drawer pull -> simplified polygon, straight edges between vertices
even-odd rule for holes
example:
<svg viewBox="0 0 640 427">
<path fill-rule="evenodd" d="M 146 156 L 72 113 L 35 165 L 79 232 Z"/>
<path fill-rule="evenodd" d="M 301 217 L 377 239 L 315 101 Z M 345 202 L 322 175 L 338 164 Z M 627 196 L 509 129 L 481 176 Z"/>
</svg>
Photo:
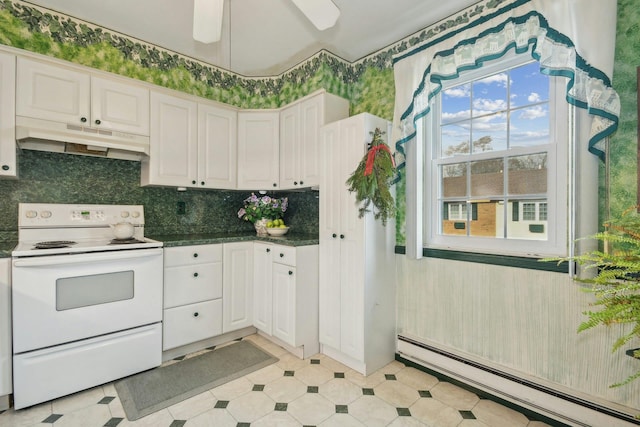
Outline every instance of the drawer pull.
<svg viewBox="0 0 640 427">
<path fill-rule="evenodd" d="M 288 273 L 289 275 L 293 275 L 293 271 L 290 270 Z"/>
<path fill-rule="evenodd" d="M 196 271 L 193 275 L 193 277 L 196 277 L 196 279 L 199 275 Z"/>
<path fill-rule="evenodd" d="M 196 317 L 200 316 L 199 315 L 199 313 L 198 312 L 194 312 L 193 316 Z"/>
<path fill-rule="evenodd" d="M 284 257 L 284 253 L 280 253 L 280 257 L 283 258 Z"/>
<path fill-rule="evenodd" d="M 198 256 L 198 253 L 194 253 L 193 256 L 195 258 L 199 257 Z"/>
<path fill-rule="evenodd" d="M 267 248 L 266 251 L 268 254 L 270 252 L 270 248 Z"/>
</svg>

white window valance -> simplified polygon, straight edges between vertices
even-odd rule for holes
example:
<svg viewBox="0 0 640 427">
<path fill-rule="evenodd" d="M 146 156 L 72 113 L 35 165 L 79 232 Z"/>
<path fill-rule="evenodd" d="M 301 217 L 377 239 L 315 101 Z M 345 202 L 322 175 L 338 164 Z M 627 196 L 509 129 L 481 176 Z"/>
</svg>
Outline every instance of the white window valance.
<svg viewBox="0 0 640 427">
<path fill-rule="evenodd" d="M 438 35 L 434 39 L 412 47 L 394 57 L 394 69 L 396 96 L 392 137 L 396 143 L 397 161 L 400 166 L 404 164 L 405 144 L 416 136 L 416 121 L 429 113 L 429 100 L 441 90 L 443 80 L 457 78 L 462 71 L 481 67 L 484 62 L 499 58 L 512 51 L 519 53 L 529 52 L 539 63 L 543 73 L 567 77 L 566 100 L 589 113 L 592 120 L 587 150 L 604 159 L 604 140 L 616 130 L 620 113 L 619 95 L 612 88 L 610 78 L 613 68 L 617 6 L 615 0 L 521 0 L 506 2 L 496 8 L 496 0 L 489 0 L 479 7 L 484 13 L 478 13 L 471 19 Z"/>
</svg>

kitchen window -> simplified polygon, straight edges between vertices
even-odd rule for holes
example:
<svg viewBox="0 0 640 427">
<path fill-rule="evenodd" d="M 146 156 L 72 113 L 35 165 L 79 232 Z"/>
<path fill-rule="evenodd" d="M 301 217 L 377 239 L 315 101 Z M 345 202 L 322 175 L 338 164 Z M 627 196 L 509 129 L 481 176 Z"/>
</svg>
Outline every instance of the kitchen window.
<svg viewBox="0 0 640 427">
<path fill-rule="evenodd" d="M 514 54 L 475 70 L 460 74 L 458 78 L 443 81 L 442 90 L 432 99 L 431 112 L 418 127 L 425 149 L 424 177 L 425 186 L 423 229 L 425 246 L 431 248 L 527 256 L 565 255 L 566 251 L 567 203 L 567 156 L 569 136 L 569 106 L 564 99 L 562 79 L 540 73 L 540 65 L 529 56 Z"/>
</svg>

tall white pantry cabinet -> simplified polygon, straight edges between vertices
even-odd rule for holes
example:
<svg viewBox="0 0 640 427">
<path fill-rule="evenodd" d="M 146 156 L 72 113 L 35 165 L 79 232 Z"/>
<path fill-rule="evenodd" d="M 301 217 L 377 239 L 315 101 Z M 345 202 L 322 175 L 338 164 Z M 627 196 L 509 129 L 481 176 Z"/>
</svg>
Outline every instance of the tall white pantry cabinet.
<svg viewBox="0 0 640 427">
<path fill-rule="evenodd" d="M 394 360 L 395 354 L 395 223 L 392 219 L 384 227 L 370 212 L 360 219 L 354 193 L 349 192 L 346 182 L 365 154 L 375 129 L 380 128 L 387 138 L 389 122 L 367 113 L 358 115 L 323 126 L 321 130 L 321 158 L 319 256 L 319 336 L 322 352 L 366 376 Z"/>
</svg>

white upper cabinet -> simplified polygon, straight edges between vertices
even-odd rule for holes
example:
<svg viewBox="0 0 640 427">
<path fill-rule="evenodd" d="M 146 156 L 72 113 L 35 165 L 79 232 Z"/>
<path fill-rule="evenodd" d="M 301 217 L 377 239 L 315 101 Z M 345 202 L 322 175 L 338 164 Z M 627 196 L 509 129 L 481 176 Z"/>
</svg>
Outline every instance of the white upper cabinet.
<svg viewBox="0 0 640 427">
<path fill-rule="evenodd" d="M 282 189 L 287 189 L 310 187 L 319 185 L 320 178 L 319 131 L 324 124 L 348 117 L 349 111 L 349 102 L 345 99 L 321 91 L 282 109 L 280 116 L 280 175 L 279 184 Z"/>
<path fill-rule="evenodd" d="M 250 111 L 239 111 L 238 116 L 238 173 L 237 188 L 247 190 L 266 190 L 279 188 L 279 120 L 280 114 L 278 110 L 252 110 Z"/>
<path fill-rule="evenodd" d="M 16 177 L 17 172 L 16 157 L 15 118 L 15 85 L 16 59 L 14 55 L 0 53 L 0 98 L 3 102 L 0 102 L 0 177 Z"/>
<path fill-rule="evenodd" d="M 189 100 L 160 93 L 151 92 L 151 101 L 150 157 L 141 163 L 141 185 L 195 186 L 197 182 L 197 104 Z"/>
<path fill-rule="evenodd" d="M 150 128 L 149 97 L 149 89 L 118 81 L 92 76 L 91 81 L 91 110 L 92 126 L 98 126 L 114 130 L 148 136 Z"/>
<path fill-rule="evenodd" d="M 24 58 L 17 59 L 16 115 L 53 121 L 73 125 L 112 130 L 149 136 L 149 89 L 140 85 L 130 84 L 122 80 L 94 76 L 87 72 L 70 68 Z"/>
<path fill-rule="evenodd" d="M 236 143 L 237 113 L 235 109 L 217 104 L 199 103 L 192 97 L 181 97 L 158 92 L 151 92 L 151 103 L 150 157 L 142 162 L 141 185 L 162 185 L 184 187 L 234 189 L 236 185 Z"/>
<path fill-rule="evenodd" d="M 236 189 L 237 154 L 236 150 L 237 134 L 237 114 L 235 110 L 215 105 L 198 104 L 198 186 L 204 188 Z"/>
</svg>

